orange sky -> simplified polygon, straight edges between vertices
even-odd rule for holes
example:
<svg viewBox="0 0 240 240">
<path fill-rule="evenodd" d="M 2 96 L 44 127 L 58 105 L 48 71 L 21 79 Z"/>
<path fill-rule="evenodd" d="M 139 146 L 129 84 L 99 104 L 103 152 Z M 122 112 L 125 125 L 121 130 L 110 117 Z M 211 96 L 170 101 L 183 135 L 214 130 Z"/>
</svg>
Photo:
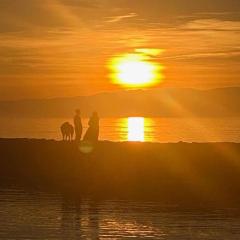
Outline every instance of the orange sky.
<svg viewBox="0 0 240 240">
<path fill-rule="evenodd" d="M 240 0 L 204 0 L 200 1 L 174 0 L 67 0 L 0 0 L 0 99 L 36 98 L 87 95 L 99 92 L 116 90 L 120 88 L 112 84 L 108 77 L 109 72 L 106 66 L 109 59 L 120 54 L 131 53 L 138 48 L 147 48 L 164 49 L 163 54 L 153 57 L 155 61 L 165 66 L 164 74 L 166 78 L 160 86 L 172 87 L 210 88 L 240 85 L 240 70 L 239 66 L 240 54 Z"/>
</svg>

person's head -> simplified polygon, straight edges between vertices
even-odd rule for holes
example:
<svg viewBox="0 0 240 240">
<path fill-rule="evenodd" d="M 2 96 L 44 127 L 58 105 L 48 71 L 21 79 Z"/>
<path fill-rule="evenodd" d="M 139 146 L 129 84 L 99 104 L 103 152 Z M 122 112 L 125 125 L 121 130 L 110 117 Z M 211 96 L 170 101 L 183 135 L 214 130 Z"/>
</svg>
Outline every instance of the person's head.
<svg viewBox="0 0 240 240">
<path fill-rule="evenodd" d="M 75 109 L 76 115 L 80 115 L 80 109 L 76 109 L 76 111 Z"/>
<path fill-rule="evenodd" d="M 93 117 L 98 117 L 98 114 L 95 110 L 92 114 Z"/>
</svg>

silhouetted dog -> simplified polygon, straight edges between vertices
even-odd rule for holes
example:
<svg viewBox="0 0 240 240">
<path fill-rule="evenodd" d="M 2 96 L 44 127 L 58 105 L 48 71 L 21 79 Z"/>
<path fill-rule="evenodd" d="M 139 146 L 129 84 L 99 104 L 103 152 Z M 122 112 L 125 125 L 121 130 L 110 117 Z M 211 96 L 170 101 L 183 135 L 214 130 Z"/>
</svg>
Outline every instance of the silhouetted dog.
<svg viewBox="0 0 240 240">
<path fill-rule="evenodd" d="M 74 132 L 74 128 L 69 122 L 65 122 L 61 125 L 61 129 L 63 140 L 70 141 L 72 141 Z"/>
</svg>

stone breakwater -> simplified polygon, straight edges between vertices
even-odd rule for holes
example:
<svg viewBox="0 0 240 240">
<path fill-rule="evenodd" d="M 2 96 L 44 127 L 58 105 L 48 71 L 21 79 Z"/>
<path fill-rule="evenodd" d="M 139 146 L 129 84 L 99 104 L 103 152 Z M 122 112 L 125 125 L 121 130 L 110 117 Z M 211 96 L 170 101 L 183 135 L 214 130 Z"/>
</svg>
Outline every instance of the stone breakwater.
<svg viewBox="0 0 240 240">
<path fill-rule="evenodd" d="M 182 204 L 199 204 L 203 205 L 208 204 L 231 206 L 240 205 L 240 144 L 234 143 L 138 143 L 128 142 L 124 143 L 100 142 L 87 154 L 82 152 L 78 145 L 74 143 L 56 141 L 52 140 L 22 139 L 0 139 L 0 176 L 1 184 L 9 182 L 26 187 L 47 189 L 53 191 L 58 191 L 76 196 L 91 196 L 99 198 L 136 198 L 161 201 L 165 203 Z"/>
</svg>

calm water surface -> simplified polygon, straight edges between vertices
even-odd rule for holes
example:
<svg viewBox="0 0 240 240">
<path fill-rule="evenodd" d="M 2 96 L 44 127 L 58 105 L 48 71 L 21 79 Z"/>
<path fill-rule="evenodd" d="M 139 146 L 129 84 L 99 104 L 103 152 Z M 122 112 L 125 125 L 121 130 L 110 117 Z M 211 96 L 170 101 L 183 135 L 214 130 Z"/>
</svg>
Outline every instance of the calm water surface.
<svg viewBox="0 0 240 240">
<path fill-rule="evenodd" d="M 181 141 L 190 142 L 240 142 L 240 118 L 152 118 L 133 117 L 129 118 L 103 118 L 100 122 L 100 140 L 121 141 L 137 141 L 170 142 L 177 142 Z M 71 119 L 48 118 L 48 119 L 13 119 L 2 118 L 0 121 L 0 137 L 19 137 L 36 138 L 61 139 L 61 135 L 59 127 L 64 121 L 71 121 Z M 83 119 L 84 131 L 86 131 L 87 123 L 87 119 Z"/>
<path fill-rule="evenodd" d="M 49 239 L 47 240 L 68 239 L 151 239 L 176 240 L 200 239 L 207 240 L 235 240 L 240 239 L 240 217 L 239 212 L 235 209 L 195 211 L 186 210 L 173 206 L 162 206 L 157 203 L 151 202 L 105 201 L 94 201 L 87 199 L 83 199 L 80 201 L 67 200 L 63 196 L 55 194 L 48 194 L 40 192 L 27 192 L 17 188 L 0 188 L 0 239 L 4 240 L 15 239 Z"/>
</svg>

